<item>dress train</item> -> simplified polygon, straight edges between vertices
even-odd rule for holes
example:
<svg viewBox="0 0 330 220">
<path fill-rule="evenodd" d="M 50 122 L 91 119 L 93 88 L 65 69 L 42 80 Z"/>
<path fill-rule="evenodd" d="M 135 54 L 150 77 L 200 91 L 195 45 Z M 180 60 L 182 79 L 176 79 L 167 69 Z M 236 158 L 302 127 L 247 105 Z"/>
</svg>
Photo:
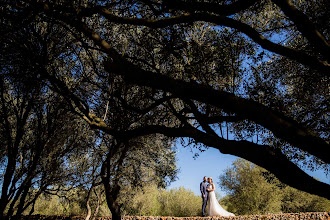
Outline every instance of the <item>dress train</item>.
<svg viewBox="0 0 330 220">
<path fill-rule="evenodd" d="M 235 216 L 234 214 L 227 211 L 223 208 L 221 206 L 218 202 L 216 198 L 215 193 L 216 192 L 212 191 L 208 193 L 208 216 Z M 211 188 L 212 186 L 210 185 L 209 187 Z"/>
</svg>

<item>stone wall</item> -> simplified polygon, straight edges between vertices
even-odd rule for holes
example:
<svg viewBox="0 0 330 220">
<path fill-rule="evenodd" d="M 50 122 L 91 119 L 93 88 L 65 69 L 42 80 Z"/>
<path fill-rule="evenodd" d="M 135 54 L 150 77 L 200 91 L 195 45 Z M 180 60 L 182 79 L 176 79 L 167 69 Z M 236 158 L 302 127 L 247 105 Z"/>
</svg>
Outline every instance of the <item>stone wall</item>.
<svg viewBox="0 0 330 220">
<path fill-rule="evenodd" d="M 308 213 L 288 213 L 278 214 L 256 215 L 237 216 L 233 217 L 166 217 L 144 216 L 126 216 L 121 219 L 124 220 L 269 220 L 326 220 L 330 220 L 330 212 L 310 212 Z M 29 217 L 24 215 L 17 220 L 84 220 L 84 216 L 75 216 L 71 217 L 61 216 L 48 216 L 34 215 Z M 98 217 L 97 220 L 111 220 L 111 217 Z M 9 219 L 7 218 L 0 218 L 3 219 Z"/>
</svg>

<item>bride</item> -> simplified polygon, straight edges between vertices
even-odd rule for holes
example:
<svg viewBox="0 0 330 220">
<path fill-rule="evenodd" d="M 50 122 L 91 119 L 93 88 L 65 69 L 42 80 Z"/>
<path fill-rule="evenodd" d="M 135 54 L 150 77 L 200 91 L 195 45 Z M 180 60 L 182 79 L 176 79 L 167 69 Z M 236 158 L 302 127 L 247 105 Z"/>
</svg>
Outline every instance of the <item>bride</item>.
<svg viewBox="0 0 330 220">
<path fill-rule="evenodd" d="M 209 185 L 207 186 L 208 196 L 208 215 L 211 216 L 235 216 L 234 214 L 227 211 L 221 207 L 217 200 L 215 196 L 215 186 L 211 177 L 208 178 Z"/>
</svg>

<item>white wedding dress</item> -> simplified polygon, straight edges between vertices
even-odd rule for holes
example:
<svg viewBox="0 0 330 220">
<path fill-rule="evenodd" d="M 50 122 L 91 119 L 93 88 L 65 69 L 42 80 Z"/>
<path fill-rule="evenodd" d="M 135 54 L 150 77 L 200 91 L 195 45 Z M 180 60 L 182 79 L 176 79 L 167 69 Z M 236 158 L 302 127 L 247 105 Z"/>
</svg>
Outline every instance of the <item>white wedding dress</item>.
<svg viewBox="0 0 330 220">
<path fill-rule="evenodd" d="M 227 211 L 221 207 L 216 198 L 215 193 L 214 191 L 210 191 L 208 194 L 208 216 L 235 216 L 234 214 Z M 212 189 L 212 185 L 210 183 L 207 188 L 208 189 Z"/>
</svg>

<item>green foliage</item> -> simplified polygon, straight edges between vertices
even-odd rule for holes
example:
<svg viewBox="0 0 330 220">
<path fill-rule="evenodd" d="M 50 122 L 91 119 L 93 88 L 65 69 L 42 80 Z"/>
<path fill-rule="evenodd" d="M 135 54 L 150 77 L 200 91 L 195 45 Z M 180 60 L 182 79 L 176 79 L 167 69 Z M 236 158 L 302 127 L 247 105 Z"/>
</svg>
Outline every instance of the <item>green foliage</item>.
<svg viewBox="0 0 330 220">
<path fill-rule="evenodd" d="M 314 212 L 329 211 L 330 209 L 330 201 L 322 197 L 317 196 L 301 191 L 298 190 L 291 187 L 287 187 L 284 189 L 284 193 L 282 207 L 282 212 L 286 213 L 307 212 Z"/>
<path fill-rule="evenodd" d="M 172 189 L 168 191 L 163 191 L 160 200 L 162 208 L 162 212 L 161 215 L 166 216 L 174 216 L 178 217 L 187 216 L 196 216 L 201 215 L 201 210 L 202 200 L 200 196 L 196 196 L 192 191 L 188 190 L 183 187 L 178 188 L 180 189 Z"/>
<path fill-rule="evenodd" d="M 166 186 L 177 178 L 176 155 L 175 151 L 173 148 L 173 142 L 169 139 L 162 135 L 149 135 L 134 139 L 128 142 L 128 149 L 122 164 L 122 171 L 114 170 L 111 172 L 121 178 L 122 187 L 130 191 L 136 188 L 141 188 L 154 182 L 159 188 L 165 188 Z"/>
<path fill-rule="evenodd" d="M 221 200 L 228 208 L 228 210 L 240 215 L 251 214 L 280 213 L 278 212 L 301 212 L 326 211 L 330 209 L 330 201 L 320 197 L 297 190 L 282 183 L 273 175 L 266 170 L 242 159 L 235 160 L 231 167 L 226 170 L 224 174 L 220 176 L 220 180 L 219 184 L 230 194 Z"/>
<path fill-rule="evenodd" d="M 55 195 L 46 195 L 42 194 L 37 200 L 35 206 L 35 214 L 46 215 L 62 215 L 66 216 L 75 215 L 79 215 L 83 213 L 84 212 L 83 208 L 80 207 L 78 202 L 68 201 Z M 28 214 L 28 212 L 24 213 L 22 214 Z"/>
<path fill-rule="evenodd" d="M 182 187 L 175 189 L 168 190 L 162 189 L 158 189 L 156 185 L 145 186 L 142 190 L 138 190 L 134 192 L 134 196 L 129 198 L 122 197 L 123 211 L 123 215 L 140 216 L 173 216 L 177 217 L 188 216 L 200 216 L 202 201 L 199 195 L 198 197 L 191 191 Z M 77 190 L 75 190 L 67 194 L 67 197 L 59 197 L 55 195 L 48 195 L 42 194 L 36 201 L 34 214 L 47 215 L 74 216 L 85 216 L 87 211 L 85 205 L 84 207 L 85 198 L 82 193 Z M 108 208 L 106 202 L 102 202 L 99 212 L 97 216 L 111 216 L 111 213 Z M 30 210 L 26 210 L 23 214 L 28 214 Z M 105 201 L 103 193 L 103 197 L 102 201 Z M 92 200 L 96 200 L 93 196 Z"/>
<path fill-rule="evenodd" d="M 35 204 L 35 210 L 34 214 L 37 214 L 51 216 L 55 215 L 64 216 L 79 216 L 86 215 L 85 197 L 78 189 L 68 192 L 66 196 L 60 197 L 56 195 L 43 194 L 39 196 Z M 98 216 L 111 216 L 111 214 L 105 202 L 101 204 Z M 26 210 L 23 214 L 28 215 L 30 210 Z"/>
<path fill-rule="evenodd" d="M 183 187 L 167 190 L 157 189 L 155 185 L 146 187 L 141 191 L 137 193 L 132 199 L 125 204 L 125 211 L 127 215 L 135 215 L 158 216 L 173 216 L 177 217 L 188 216 L 201 216 L 201 209 L 202 201 L 200 196 L 196 196 L 193 192 Z"/>
<path fill-rule="evenodd" d="M 281 191 L 276 187 L 277 183 L 275 180 L 273 183 L 268 183 L 264 177 L 261 169 L 257 167 L 246 161 L 239 159 L 233 163 L 232 167 L 226 170 L 225 174 L 220 177 L 220 182 L 221 186 L 227 190 L 231 196 L 229 200 L 227 197 L 228 204 L 227 204 L 229 211 L 239 214 L 250 214 L 273 213 L 279 212 L 281 209 Z"/>
<path fill-rule="evenodd" d="M 161 205 L 159 199 L 161 192 L 155 185 L 151 185 L 151 186 L 144 187 L 144 189 L 136 192 L 134 197 L 133 198 L 126 201 L 125 202 L 124 212 L 128 215 L 149 216 L 158 216 L 161 211 Z"/>
</svg>

